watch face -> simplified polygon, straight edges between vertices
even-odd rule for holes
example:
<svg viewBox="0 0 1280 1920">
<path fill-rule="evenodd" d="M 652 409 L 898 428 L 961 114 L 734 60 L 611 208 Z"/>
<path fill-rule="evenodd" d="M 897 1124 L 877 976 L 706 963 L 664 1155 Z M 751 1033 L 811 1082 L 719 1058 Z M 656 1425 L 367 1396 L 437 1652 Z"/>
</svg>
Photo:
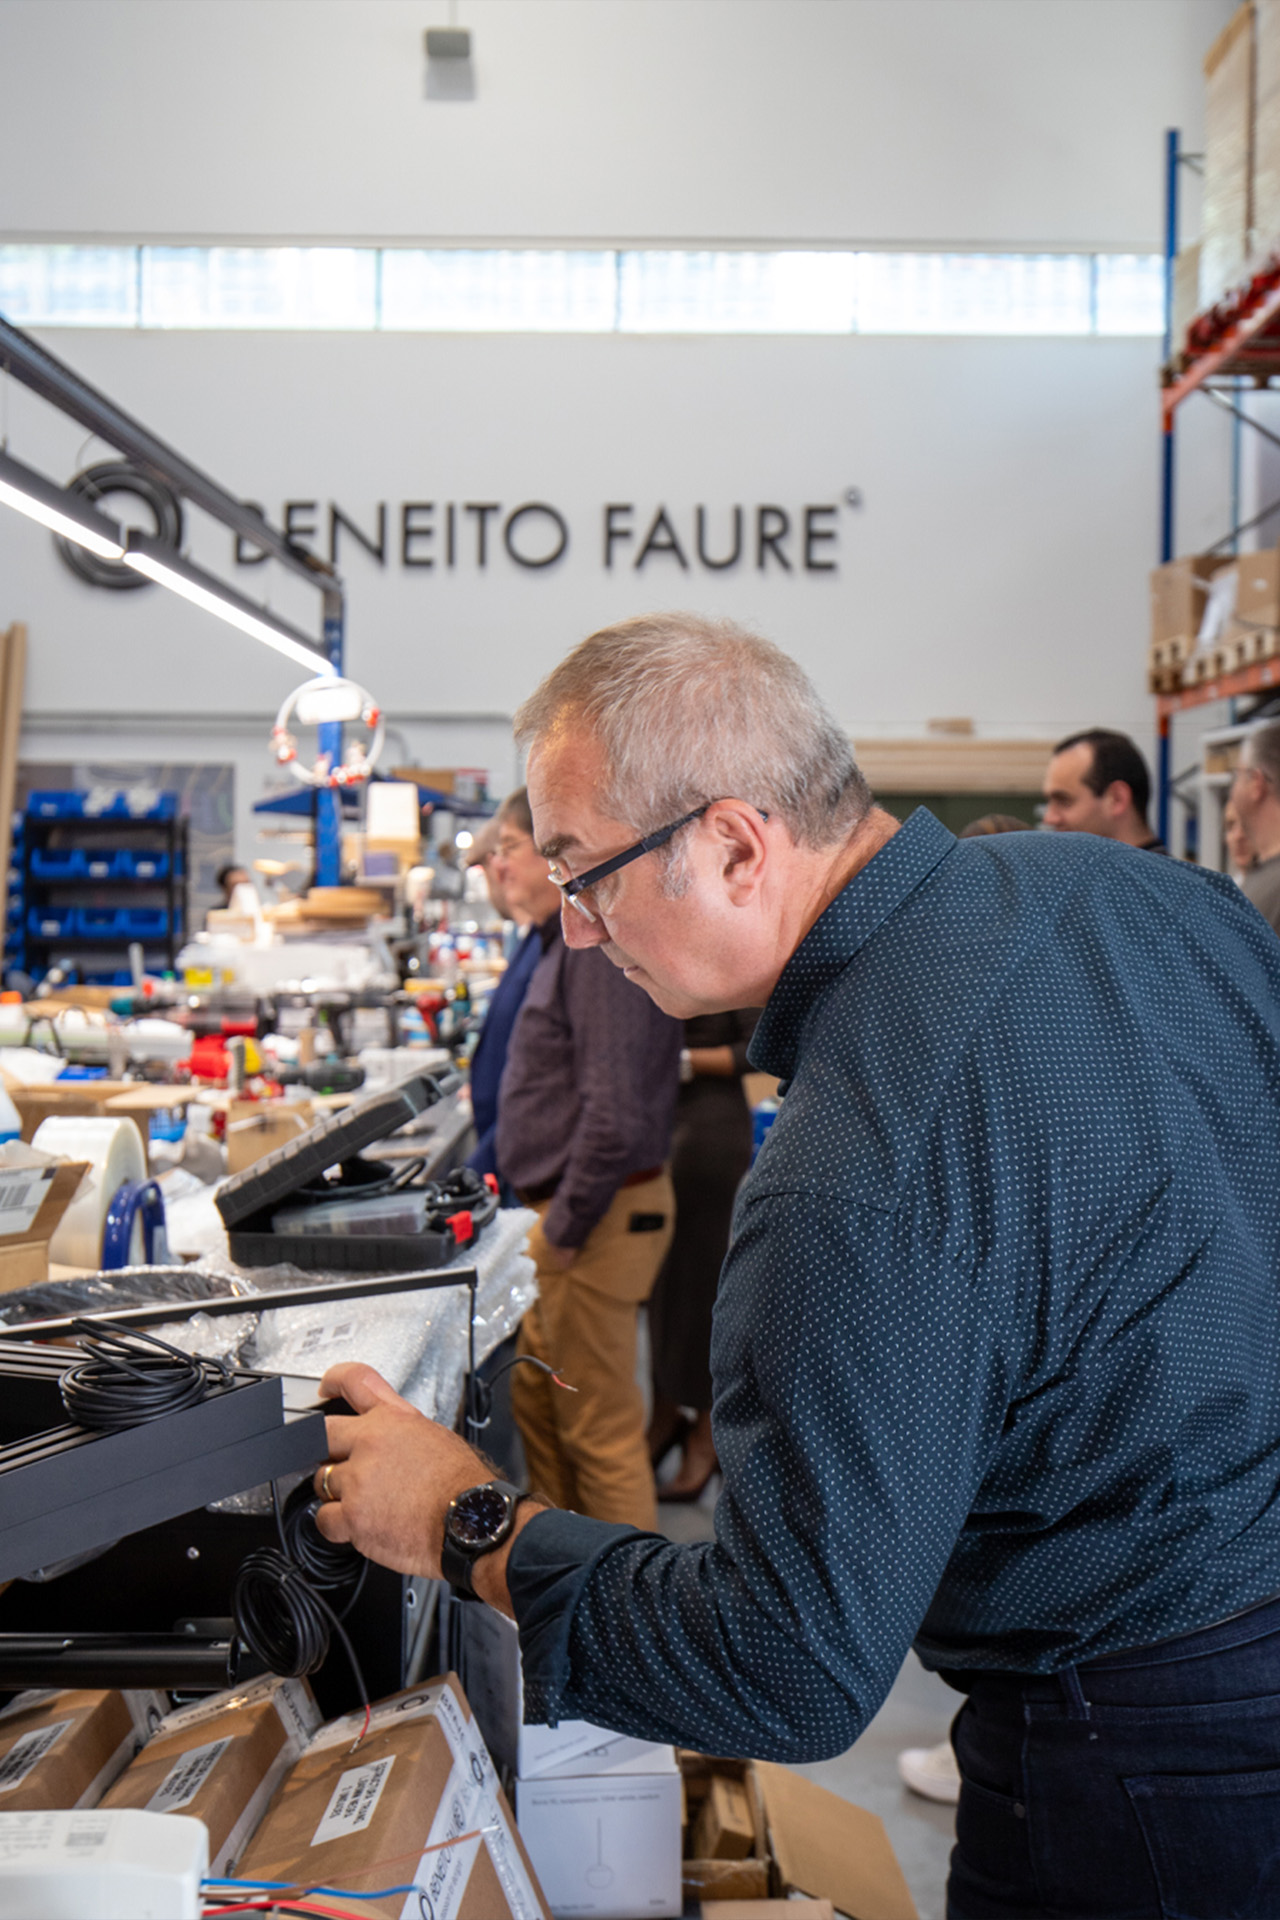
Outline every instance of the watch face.
<svg viewBox="0 0 1280 1920">
<path fill-rule="evenodd" d="M 494 1487 L 479 1486 L 459 1497 L 451 1512 L 448 1530 L 460 1546 L 481 1546 L 493 1540 L 502 1530 L 508 1514 L 508 1496 Z"/>
</svg>

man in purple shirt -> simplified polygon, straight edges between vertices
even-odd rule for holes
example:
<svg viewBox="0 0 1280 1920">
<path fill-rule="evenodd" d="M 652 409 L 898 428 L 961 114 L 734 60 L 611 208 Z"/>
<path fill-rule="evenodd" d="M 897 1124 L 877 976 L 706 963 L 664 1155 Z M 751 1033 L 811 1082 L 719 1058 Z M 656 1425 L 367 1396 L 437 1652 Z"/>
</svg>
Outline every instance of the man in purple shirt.
<svg viewBox="0 0 1280 1920">
<path fill-rule="evenodd" d="M 674 1193 L 666 1166 L 676 1101 L 682 1028 L 596 950 L 568 949 L 560 933 L 560 895 L 534 842 L 527 800 L 522 792 L 505 803 L 498 845 L 498 872 L 511 904 L 530 916 L 543 947 L 511 1036 L 498 1096 L 496 1161 L 521 1200 L 540 1214 L 528 1244 L 537 1266 L 539 1297 L 521 1328 L 519 1352 L 550 1365 L 574 1392 L 559 1387 L 543 1369 L 522 1365 L 512 1374 L 512 1405 L 524 1445 L 533 1489 L 557 1505 L 600 1519 L 654 1528 L 656 1503 L 635 1364 L 638 1306 L 648 1298 L 669 1245 L 674 1223 Z"/>
</svg>

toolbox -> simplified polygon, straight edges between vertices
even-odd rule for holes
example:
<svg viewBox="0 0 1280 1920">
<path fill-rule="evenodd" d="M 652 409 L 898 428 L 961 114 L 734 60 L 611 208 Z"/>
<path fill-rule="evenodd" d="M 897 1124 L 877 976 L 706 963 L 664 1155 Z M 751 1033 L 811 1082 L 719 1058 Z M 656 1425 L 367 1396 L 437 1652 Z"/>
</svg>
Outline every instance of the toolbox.
<svg viewBox="0 0 1280 1920">
<path fill-rule="evenodd" d="M 219 1188 L 215 1200 L 227 1229 L 232 1260 L 248 1268 L 287 1262 L 310 1271 L 403 1272 L 442 1266 L 473 1242 L 498 1211 L 496 1184 L 463 1167 L 438 1183 L 420 1179 L 421 1162 L 398 1167 L 361 1157 L 362 1150 L 395 1134 L 449 1090 L 428 1075 L 421 1075 L 355 1103 L 254 1162 Z"/>
</svg>

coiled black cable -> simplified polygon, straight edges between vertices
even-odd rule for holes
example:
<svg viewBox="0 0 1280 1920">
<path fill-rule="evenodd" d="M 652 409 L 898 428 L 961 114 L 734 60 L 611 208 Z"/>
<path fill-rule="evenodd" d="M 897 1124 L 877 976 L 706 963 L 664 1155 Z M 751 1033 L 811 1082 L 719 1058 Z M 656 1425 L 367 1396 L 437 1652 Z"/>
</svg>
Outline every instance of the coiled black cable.
<svg viewBox="0 0 1280 1920">
<path fill-rule="evenodd" d="M 142 1331 L 114 1332 L 90 1321 L 77 1319 L 71 1323 L 88 1358 L 62 1376 L 59 1389 L 68 1418 L 80 1425 L 106 1431 L 120 1431 L 200 1404 L 213 1387 L 230 1385 L 235 1370 L 226 1359 L 209 1360 L 187 1354 L 155 1335 Z"/>
<path fill-rule="evenodd" d="M 318 1529 L 315 1516 L 323 1502 L 308 1480 L 303 1480 L 295 1487 L 285 1503 L 280 1525 L 283 1552 L 305 1573 L 313 1587 L 327 1591 L 362 1582 L 368 1566 L 368 1560 L 348 1543 L 332 1543 Z M 354 1593 L 343 1610 L 343 1617 L 356 1599 Z"/>
<path fill-rule="evenodd" d="M 354 1648 L 343 1622 L 361 1592 L 369 1562 L 350 1548 L 325 1541 L 314 1525 L 313 1503 L 304 1480 L 291 1496 L 289 1520 L 282 1512 L 277 1484 L 271 1483 L 279 1546 L 255 1550 L 241 1565 L 233 1588 L 232 1607 L 238 1635 L 269 1671 L 282 1677 L 298 1678 L 316 1671 L 327 1659 L 334 1631 L 344 1647 L 362 1703 L 369 1710 L 368 1690 Z M 340 1585 L 354 1578 L 356 1587 L 339 1614 L 318 1588 Z M 295 1556 L 300 1546 L 305 1559 L 301 1565 Z M 320 1572 L 308 1571 L 306 1560 Z"/>
</svg>

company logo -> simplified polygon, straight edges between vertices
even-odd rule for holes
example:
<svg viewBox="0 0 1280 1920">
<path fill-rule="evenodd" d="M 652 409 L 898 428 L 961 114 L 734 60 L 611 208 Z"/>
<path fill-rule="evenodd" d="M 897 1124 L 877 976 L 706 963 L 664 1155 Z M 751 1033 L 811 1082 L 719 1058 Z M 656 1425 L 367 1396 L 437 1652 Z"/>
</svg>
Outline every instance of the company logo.
<svg viewBox="0 0 1280 1920">
<path fill-rule="evenodd" d="M 162 481 L 124 461 L 110 461 L 84 469 L 69 482 L 66 490 L 105 514 L 127 530 L 136 527 L 178 550 L 182 544 L 184 524 L 182 506 L 178 496 Z M 152 581 L 123 563 L 104 559 L 57 535 L 53 540 L 61 560 L 77 577 L 91 585 L 117 590 L 134 590 L 151 585 Z M 137 511 L 138 502 L 146 510 L 141 517 Z"/>
<path fill-rule="evenodd" d="M 590 519 L 573 525 L 568 514 L 550 502 L 532 499 L 510 507 L 496 500 L 410 500 L 379 502 L 357 515 L 332 501 L 301 499 L 283 501 L 279 523 L 292 544 L 342 567 L 353 556 L 382 568 L 436 572 L 542 571 L 577 558 L 608 572 L 632 571 L 653 576 L 744 571 L 790 575 L 838 573 L 844 517 L 862 508 L 861 490 L 850 487 L 834 498 L 800 503 L 760 502 L 713 506 L 701 502 L 677 507 L 658 501 L 605 502 Z M 269 556 L 237 536 L 233 558 L 242 568 L 262 564 Z M 262 504 L 247 502 L 265 515 Z"/>
</svg>

